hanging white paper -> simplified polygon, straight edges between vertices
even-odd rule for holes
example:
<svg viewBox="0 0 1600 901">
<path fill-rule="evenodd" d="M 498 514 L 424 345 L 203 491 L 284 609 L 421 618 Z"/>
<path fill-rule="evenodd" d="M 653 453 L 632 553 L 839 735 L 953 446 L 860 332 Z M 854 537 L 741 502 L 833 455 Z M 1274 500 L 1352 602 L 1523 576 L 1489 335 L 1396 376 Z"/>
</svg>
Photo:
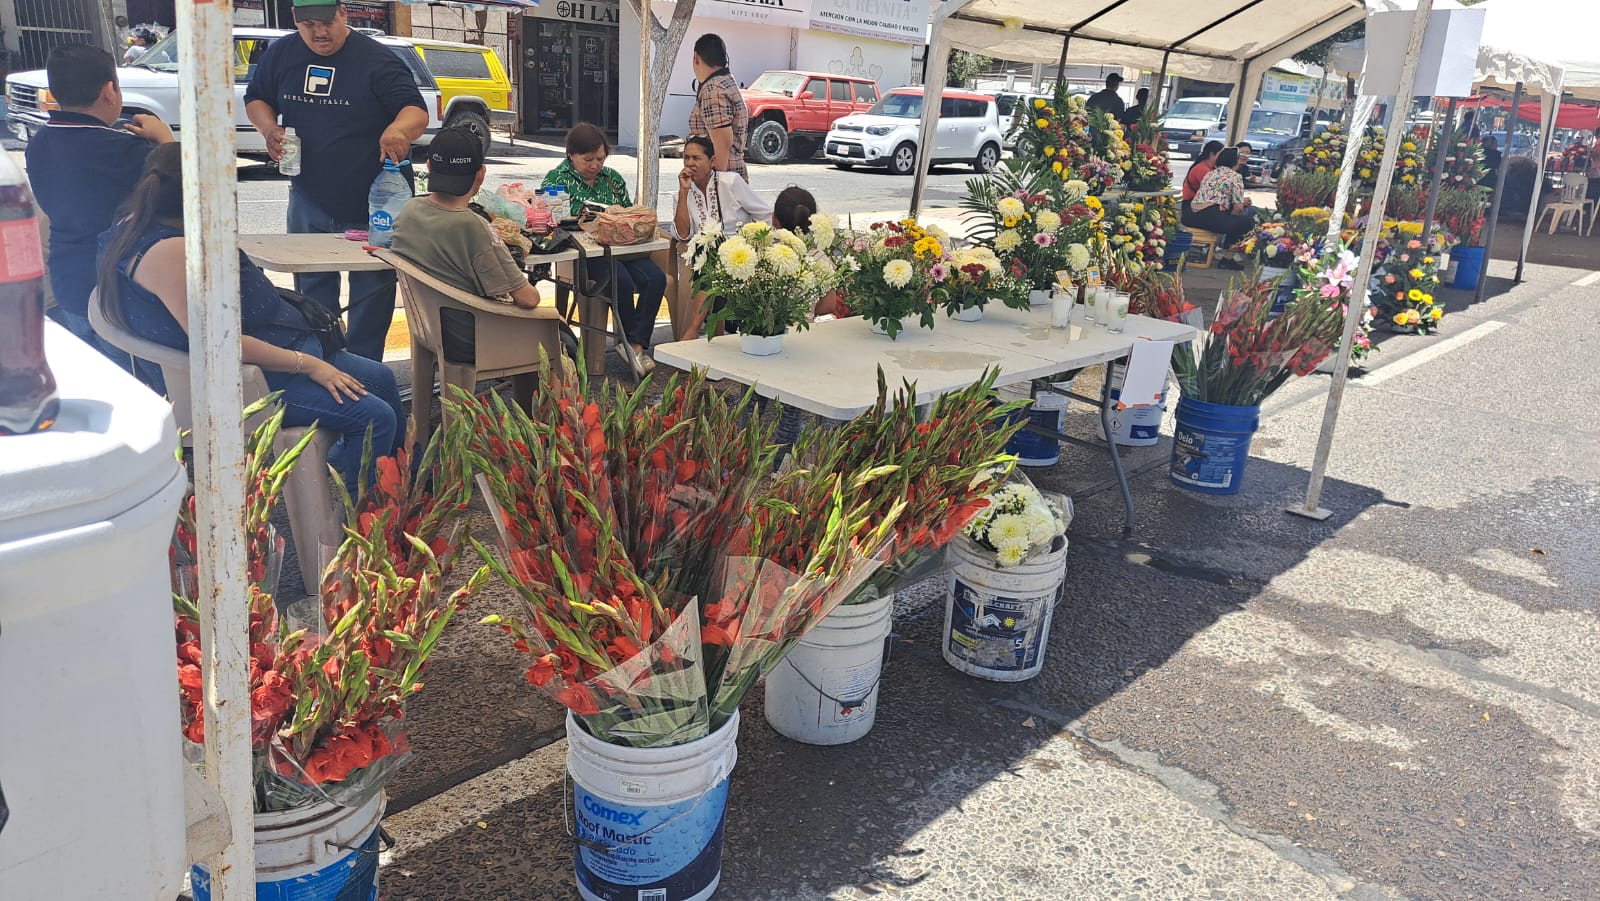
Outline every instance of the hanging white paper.
<svg viewBox="0 0 1600 901">
<path fill-rule="evenodd" d="M 1174 342 L 1169 340 L 1162 341 L 1142 339 L 1134 342 L 1117 405 L 1119 409 L 1157 404 L 1167 387 L 1167 378 Z"/>
</svg>

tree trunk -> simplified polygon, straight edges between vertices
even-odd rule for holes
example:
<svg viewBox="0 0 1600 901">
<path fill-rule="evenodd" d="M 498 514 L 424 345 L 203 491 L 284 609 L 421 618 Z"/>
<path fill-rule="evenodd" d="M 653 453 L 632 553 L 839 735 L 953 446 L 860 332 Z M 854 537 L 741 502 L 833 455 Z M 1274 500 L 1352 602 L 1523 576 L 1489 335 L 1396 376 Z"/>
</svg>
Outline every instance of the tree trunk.
<svg viewBox="0 0 1600 901">
<path fill-rule="evenodd" d="M 648 29 L 653 51 L 648 60 L 641 59 L 641 72 L 648 72 L 648 88 L 644 93 L 638 151 L 637 203 L 653 205 L 657 203 L 660 166 L 660 124 L 674 63 L 689 26 L 696 0 L 677 0 L 670 23 L 664 27 L 649 8 L 648 0 L 629 0 L 630 6 L 638 16 L 642 29 Z"/>
</svg>

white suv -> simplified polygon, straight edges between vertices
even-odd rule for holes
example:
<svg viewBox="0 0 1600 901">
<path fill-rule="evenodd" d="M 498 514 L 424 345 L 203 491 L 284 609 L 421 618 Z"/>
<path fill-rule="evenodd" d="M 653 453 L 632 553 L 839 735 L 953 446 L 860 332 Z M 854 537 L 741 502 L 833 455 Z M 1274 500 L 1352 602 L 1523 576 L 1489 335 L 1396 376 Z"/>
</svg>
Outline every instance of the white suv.
<svg viewBox="0 0 1600 901">
<path fill-rule="evenodd" d="M 849 169 L 855 166 L 884 167 L 894 174 L 912 175 L 921 144 L 920 127 L 924 92 L 919 86 L 892 90 L 867 112 L 836 119 L 825 140 L 824 155 L 838 168 Z M 967 163 L 980 173 L 988 173 L 1000 160 L 1003 137 L 994 97 L 958 90 L 945 90 L 937 123 L 932 163 Z"/>
<path fill-rule="evenodd" d="M 176 31 L 150 48 L 134 65 L 117 70 L 123 94 L 124 114 L 149 113 L 161 118 L 181 137 L 179 90 L 180 66 Z M 257 60 L 273 40 L 295 32 L 272 29 L 242 27 L 233 29 L 235 97 L 233 107 L 239 155 L 266 157 L 265 139 L 255 130 L 246 116 L 243 96 Z M 49 112 L 57 108 L 48 90 L 47 72 L 42 69 L 11 74 L 6 80 L 9 127 L 20 139 L 27 140 L 47 121 Z M 408 40 L 384 36 L 374 38 L 390 48 L 410 68 L 429 111 L 429 129 L 418 143 L 426 145 L 440 126 L 440 93 L 429 68 Z"/>
</svg>

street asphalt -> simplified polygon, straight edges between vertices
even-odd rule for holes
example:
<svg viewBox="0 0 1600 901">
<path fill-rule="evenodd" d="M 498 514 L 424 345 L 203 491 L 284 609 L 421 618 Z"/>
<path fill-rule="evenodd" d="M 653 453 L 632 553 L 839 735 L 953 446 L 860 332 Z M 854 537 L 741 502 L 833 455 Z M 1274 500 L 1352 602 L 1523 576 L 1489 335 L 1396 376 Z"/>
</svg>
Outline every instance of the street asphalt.
<svg viewBox="0 0 1600 901">
<path fill-rule="evenodd" d="M 945 586 L 935 579 L 899 593 L 875 729 L 851 746 L 815 748 L 780 737 L 764 721 L 759 690 L 745 706 L 729 806 L 721 900 L 896 899 L 1148 899 L 1595 899 L 1600 891 L 1600 423 L 1591 400 L 1600 394 L 1600 240 L 1538 237 L 1526 280 L 1513 286 L 1505 256 L 1516 238 L 1501 232 L 1485 301 L 1446 289 L 1443 329 L 1435 336 L 1388 335 L 1345 393 L 1322 503 L 1333 515 L 1321 523 L 1282 512 L 1303 501 L 1331 377 L 1315 374 L 1291 383 L 1265 405 L 1242 493 L 1228 498 L 1193 494 L 1167 482 L 1167 445 L 1127 451 L 1137 505 L 1137 529 L 1125 538 L 1105 456 L 1069 447 L 1056 466 L 1029 472 L 1042 487 L 1075 497 L 1067 577 L 1043 674 L 1028 683 L 996 684 L 958 674 L 939 657 Z M 519 655 L 479 617 L 512 603 L 508 591 L 492 585 L 451 628 L 408 717 L 416 758 L 392 785 L 381 893 L 387 901 L 574 898 L 571 844 L 564 829 L 562 710 L 521 681 Z M 904 208 L 910 180 L 812 163 L 754 169 L 758 192 L 806 184 L 826 210 L 872 212 Z M 239 183 L 242 231 L 281 230 L 285 181 L 246 168 Z M 559 159 L 553 148 L 497 152 L 490 183 L 536 179 Z M 929 205 L 954 206 L 968 172 L 936 175 Z M 1212 303 L 1228 275 L 1190 272 L 1191 298 Z M 1091 435 L 1091 409 L 1076 404 L 1068 428 Z M 480 511 L 473 531 L 488 540 L 490 523 Z"/>
</svg>

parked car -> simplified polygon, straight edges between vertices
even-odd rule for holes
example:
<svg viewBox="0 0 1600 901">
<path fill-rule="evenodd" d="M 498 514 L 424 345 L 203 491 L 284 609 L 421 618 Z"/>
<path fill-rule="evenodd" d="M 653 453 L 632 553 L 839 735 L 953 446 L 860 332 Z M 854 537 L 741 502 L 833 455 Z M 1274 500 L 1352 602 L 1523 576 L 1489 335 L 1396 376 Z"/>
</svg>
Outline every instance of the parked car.
<svg viewBox="0 0 1600 901">
<path fill-rule="evenodd" d="M 1226 128 L 1229 97 L 1192 97 L 1178 100 L 1167 111 L 1158 122 L 1168 152 L 1198 159 L 1201 149 L 1211 133 Z"/>
<path fill-rule="evenodd" d="M 998 112 L 1004 133 L 1001 146 L 1006 150 L 1017 150 L 1017 142 L 1024 135 L 1034 100 L 1042 99 L 1048 102 L 1052 99 L 1045 95 L 1011 92 L 1000 92 L 995 95 Z"/>
<path fill-rule="evenodd" d="M 788 158 L 803 160 L 812 158 L 829 130 L 839 118 L 868 110 L 881 98 L 877 83 L 869 79 L 802 71 L 774 70 L 763 73 L 742 92 L 749 114 L 750 126 L 745 154 L 747 160 L 764 164 L 776 163 Z"/>
<path fill-rule="evenodd" d="M 1302 111 L 1255 109 L 1251 114 L 1244 140 L 1251 145 L 1252 152 L 1243 175 L 1245 183 L 1259 183 L 1280 177 L 1286 163 L 1296 157 L 1305 145 L 1309 122 L 1309 113 Z M 1208 133 L 1206 140 L 1217 140 L 1227 144 L 1229 140 L 1225 130 L 1219 129 Z"/>
<path fill-rule="evenodd" d="M 397 41 L 410 44 L 420 55 L 438 88 L 442 105 L 440 116 L 444 127 L 465 127 L 479 137 L 487 154 L 492 142 L 490 123 L 496 118 L 514 119 L 515 112 L 512 107 L 512 85 L 502 62 L 493 49 L 485 46 L 418 38 L 379 38 L 385 44 Z"/>
<path fill-rule="evenodd" d="M 179 98 L 180 63 L 176 31 L 154 45 L 132 65 L 118 70 L 124 98 L 124 114 L 147 113 L 160 117 L 181 137 Z M 416 45 L 430 43 L 449 48 L 469 46 L 382 36 L 374 38 L 392 50 L 410 69 L 428 110 L 430 124 L 416 146 L 426 146 L 445 123 L 475 126 L 483 119 L 481 133 L 487 150 L 490 139 L 484 113 L 492 109 L 487 98 L 462 88 L 447 105 L 439 85 Z M 238 154 L 242 156 L 267 157 L 266 142 L 247 119 L 243 95 L 259 57 L 272 41 L 294 32 L 264 28 L 240 27 L 233 29 L 235 98 L 233 106 Z M 47 74 L 43 69 L 12 73 L 6 80 L 9 128 L 20 138 L 27 141 L 47 120 L 49 111 L 59 108 L 48 90 Z"/>
<path fill-rule="evenodd" d="M 912 175 L 921 143 L 920 128 L 924 93 L 920 86 L 892 90 L 866 113 L 840 118 L 828 133 L 823 153 L 837 168 L 849 169 L 854 166 L 883 167 L 896 175 Z M 967 163 L 980 173 L 988 173 L 1000 160 L 1002 135 L 996 101 L 992 96 L 957 90 L 944 91 L 933 151 L 932 163 Z"/>
</svg>

